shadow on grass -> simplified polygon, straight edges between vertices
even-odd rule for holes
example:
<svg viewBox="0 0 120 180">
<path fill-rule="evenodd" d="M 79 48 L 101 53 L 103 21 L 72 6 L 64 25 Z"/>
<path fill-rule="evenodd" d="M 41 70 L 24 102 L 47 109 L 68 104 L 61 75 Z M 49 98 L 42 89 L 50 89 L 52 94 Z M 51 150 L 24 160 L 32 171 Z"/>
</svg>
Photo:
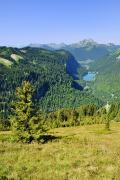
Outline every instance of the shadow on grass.
<svg viewBox="0 0 120 180">
<path fill-rule="evenodd" d="M 57 140 L 63 139 L 62 138 L 62 136 L 58 136 L 48 135 L 41 135 L 38 140 L 38 142 L 42 143 L 43 144 Z"/>
</svg>

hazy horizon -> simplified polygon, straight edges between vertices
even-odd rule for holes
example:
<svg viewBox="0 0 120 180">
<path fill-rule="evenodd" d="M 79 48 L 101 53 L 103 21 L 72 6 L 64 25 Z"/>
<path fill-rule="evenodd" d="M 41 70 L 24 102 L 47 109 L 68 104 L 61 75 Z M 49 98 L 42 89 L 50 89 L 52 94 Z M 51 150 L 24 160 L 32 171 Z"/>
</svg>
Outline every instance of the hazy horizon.
<svg viewBox="0 0 120 180">
<path fill-rule="evenodd" d="M 67 43 L 65 42 L 47 42 L 49 43 L 45 42 L 47 43 L 33 42 L 26 44 L 22 43 L 24 44 L 2 44 L 0 43 L 1 48 L 2 46 L 11 47 L 16 47 L 21 48 L 33 45 L 50 45 L 54 44 L 58 45 L 62 44 L 69 45 L 79 43 L 81 41 L 93 39 L 92 40 L 99 44 L 105 44 L 106 45 L 111 43 L 112 44 L 116 45 L 120 45 L 120 43 L 108 42 L 102 42 L 98 41 L 100 42 L 93 40 L 95 39 L 90 38 L 86 39 L 88 38 L 86 38 L 79 40 L 79 41 Z"/>
<path fill-rule="evenodd" d="M 62 1 L 50 0 L 39 1 L 37 0 L 32 1 L 27 0 L 23 0 L 19 1 L 15 0 L 9 1 L 11 0 L 1 0 L 0 23 L 1 21 L 0 36 L 1 36 L 0 41 L 0 46 L 26 46 L 30 44 L 37 44 L 60 43 L 64 43 L 69 44 L 78 42 L 84 39 L 88 39 L 92 38 L 96 42 L 105 44 L 108 43 L 120 44 L 120 38 L 119 34 L 120 30 L 120 26 L 119 21 L 120 13 L 119 9 L 120 5 L 120 0 L 99 0 L 101 1 L 95 0 L 72 0 L 68 1 L 60 0 Z"/>
</svg>

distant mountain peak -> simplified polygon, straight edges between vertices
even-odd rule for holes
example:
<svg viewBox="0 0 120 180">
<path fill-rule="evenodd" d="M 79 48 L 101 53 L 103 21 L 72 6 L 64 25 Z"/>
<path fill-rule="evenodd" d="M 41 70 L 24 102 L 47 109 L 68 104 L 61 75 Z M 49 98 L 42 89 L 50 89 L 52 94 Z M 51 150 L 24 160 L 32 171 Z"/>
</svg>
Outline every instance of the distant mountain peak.
<svg viewBox="0 0 120 180">
<path fill-rule="evenodd" d="M 111 46 L 115 46 L 115 44 L 113 43 L 109 43 L 106 45 Z"/>
<path fill-rule="evenodd" d="M 98 43 L 92 39 L 85 39 L 79 42 L 81 45 L 96 45 Z"/>
<path fill-rule="evenodd" d="M 47 45 L 50 47 L 56 49 L 64 48 L 66 45 L 65 43 L 58 43 L 60 44 L 55 43 L 51 43 Z"/>
<path fill-rule="evenodd" d="M 83 40 L 78 42 L 78 43 L 71 44 L 70 46 L 73 47 L 78 48 L 83 47 L 87 47 L 96 45 L 99 44 L 92 39 L 83 39 Z"/>
<path fill-rule="evenodd" d="M 55 50 L 60 49 L 66 47 L 66 44 L 64 43 L 57 43 L 59 44 L 55 43 L 51 43 L 47 44 L 31 44 L 28 46 L 32 47 L 45 48 L 50 50 L 51 49 L 57 49 Z"/>
</svg>

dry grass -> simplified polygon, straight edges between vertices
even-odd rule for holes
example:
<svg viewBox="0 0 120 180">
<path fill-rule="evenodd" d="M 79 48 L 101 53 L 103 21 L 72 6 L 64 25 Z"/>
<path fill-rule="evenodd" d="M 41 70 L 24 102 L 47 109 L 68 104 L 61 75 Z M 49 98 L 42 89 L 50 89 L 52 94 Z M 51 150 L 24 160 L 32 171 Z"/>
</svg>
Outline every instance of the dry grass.
<svg viewBox="0 0 120 180">
<path fill-rule="evenodd" d="M 104 125 L 95 125 L 78 127 L 53 129 L 48 133 L 60 138 L 50 141 L 45 144 L 35 144 L 37 143 L 30 144 L 10 143 L 8 141 L 10 137 L 10 132 L 1 132 L 0 135 L 1 142 L 0 143 L 0 171 L 1 179 L 4 179 L 6 177 L 9 179 L 20 179 L 43 180 L 113 180 L 120 180 L 120 123 L 113 123 L 111 127 L 112 130 L 109 132 L 104 131 Z"/>
<path fill-rule="evenodd" d="M 12 65 L 12 62 L 4 58 L 1 58 L 0 56 L 0 64 L 2 64 L 8 67 Z"/>
<path fill-rule="evenodd" d="M 17 62 L 22 59 L 23 59 L 23 57 L 19 55 L 15 54 L 11 54 L 11 58 Z"/>
</svg>

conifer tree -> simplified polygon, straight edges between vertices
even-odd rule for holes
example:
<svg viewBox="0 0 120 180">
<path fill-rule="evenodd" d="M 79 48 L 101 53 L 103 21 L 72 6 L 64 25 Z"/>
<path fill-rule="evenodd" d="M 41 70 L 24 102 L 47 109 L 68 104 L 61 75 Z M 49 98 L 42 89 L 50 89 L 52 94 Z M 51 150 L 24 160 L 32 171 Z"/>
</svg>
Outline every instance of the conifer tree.
<svg viewBox="0 0 120 180">
<path fill-rule="evenodd" d="M 17 136 L 18 140 L 25 142 L 31 142 L 32 140 L 36 140 L 37 136 L 39 135 L 41 130 L 41 126 L 39 120 L 39 118 L 35 116 L 35 109 L 33 108 L 32 97 L 34 90 L 30 83 L 28 81 L 24 81 L 21 87 L 18 87 L 16 90 L 16 94 L 18 98 L 18 100 L 15 104 L 15 115 L 12 121 L 12 126 L 16 136 Z"/>
</svg>

